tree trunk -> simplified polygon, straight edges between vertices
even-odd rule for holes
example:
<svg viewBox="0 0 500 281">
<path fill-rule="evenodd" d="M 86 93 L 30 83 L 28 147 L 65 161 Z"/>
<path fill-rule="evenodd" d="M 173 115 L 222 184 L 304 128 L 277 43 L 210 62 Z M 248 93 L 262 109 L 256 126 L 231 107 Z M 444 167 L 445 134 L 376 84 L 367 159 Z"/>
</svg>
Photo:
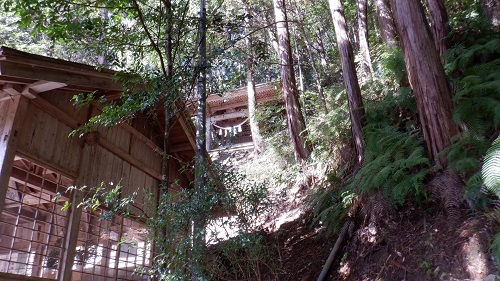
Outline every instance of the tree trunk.
<svg viewBox="0 0 500 281">
<path fill-rule="evenodd" d="M 396 46 L 397 41 L 396 36 L 396 30 L 390 5 L 389 0 L 375 0 L 376 9 L 379 27 L 381 32 L 382 40 L 391 48 L 397 47 Z"/>
<path fill-rule="evenodd" d="M 199 31 L 198 54 L 199 54 L 198 63 L 198 73 L 197 90 L 198 100 L 197 113 L 196 136 L 195 169 L 195 174 L 194 187 L 195 193 L 193 201 L 203 197 L 201 194 L 207 183 L 207 159 L 206 136 L 206 29 L 206 7 L 205 0 L 200 0 Z M 194 255 L 192 267 L 193 280 L 202 280 L 202 265 L 201 258 L 203 254 L 205 246 L 205 215 L 200 213 L 194 216 L 193 221 L 193 253 Z"/>
<path fill-rule="evenodd" d="M 426 0 L 428 7 L 430 15 L 432 28 L 432 32 L 434 40 L 435 45 L 440 55 L 444 53 L 448 48 L 449 46 L 449 40 L 447 37 L 450 31 L 448 24 L 448 15 L 446 10 L 444 0 Z"/>
<path fill-rule="evenodd" d="M 480 1 L 484 12 L 488 17 L 494 30 L 499 31 L 500 31 L 500 3 L 496 0 L 483 0 L 481 1 Z"/>
<path fill-rule="evenodd" d="M 252 140 L 254 145 L 254 152 L 258 154 L 262 153 L 263 145 L 263 141 L 257 121 L 255 117 L 256 105 L 255 80 L 254 82 L 254 53 L 252 41 L 253 37 L 249 32 L 250 23 L 248 19 L 246 21 L 246 31 L 248 35 L 245 38 L 246 45 L 248 54 L 246 62 L 247 73 L 247 89 L 248 107 L 249 123 L 252 136 Z M 248 2 L 244 0 L 244 6 L 245 14 L 250 14 Z"/>
<path fill-rule="evenodd" d="M 362 132 L 362 128 L 363 124 L 362 119 L 365 112 L 363 106 L 360 88 L 355 68 L 353 52 L 352 46 L 347 34 L 347 28 L 342 6 L 340 0 L 329 0 L 329 3 L 331 12 L 341 60 L 344 83 L 346 88 L 350 112 L 351 126 L 356 152 L 358 165 L 362 163 L 364 146 Z"/>
<path fill-rule="evenodd" d="M 442 165 L 446 164 L 445 156 L 437 157 L 440 152 L 451 144 L 451 137 L 458 133 L 458 129 L 452 120 L 452 103 L 451 94 L 439 56 L 436 50 L 423 12 L 423 8 L 419 1 L 409 0 L 392 0 L 392 4 L 397 28 L 401 41 L 410 84 L 416 99 L 420 123 L 430 157 L 435 162 Z"/>
<path fill-rule="evenodd" d="M 283 85 L 283 93 L 285 101 L 290 141 L 293 147 L 296 159 L 300 163 L 306 160 L 309 156 L 312 149 L 306 141 L 306 128 L 299 101 L 299 93 L 297 88 L 295 75 L 293 67 L 293 61 L 289 36 L 288 25 L 284 0 L 273 0 L 278 38 L 279 53 L 281 68 L 281 77 Z"/>
<path fill-rule="evenodd" d="M 161 184 L 162 192 L 167 193 L 169 188 L 170 182 L 169 174 L 170 172 L 170 149 L 171 145 L 170 140 L 171 120 L 172 112 L 172 105 L 171 96 L 175 93 L 167 92 L 164 98 L 164 110 L 165 120 L 164 131 L 165 129 L 164 138 L 164 150 L 163 154 L 162 175 L 162 182 Z M 166 55 L 166 80 L 170 82 L 173 76 L 173 61 L 172 52 L 173 48 L 172 43 L 172 32 L 171 23 L 168 19 L 166 25 L 167 26 L 166 35 L 165 49 Z M 166 0 L 166 13 L 169 18 L 172 11 L 171 10 L 171 0 Z"/>
<path fill-rule="evenodd" d="M 364 79 L 370 79 L 372 75 L 373 71 L 370 55 L 368 40 L 367 12 L 367 0 L 357 0 L 358 14 L 358 32 L 359 46 L 360 52 L 362 56 L 362 65 L 361 69 L 363 70 L 362 77 Z"/>
<path fill-rule="evenodd" d="M 319 27 L 316 29 L 316 33 L 317 43 L 319 47 L 320 59 L 320 63 L 322 67 L 326 67 L 327 65 L 327 57 L 325 49 L 324 44 L 322 37 L 323 37 L 322 34 L 320 27 Z"/>
</svg>

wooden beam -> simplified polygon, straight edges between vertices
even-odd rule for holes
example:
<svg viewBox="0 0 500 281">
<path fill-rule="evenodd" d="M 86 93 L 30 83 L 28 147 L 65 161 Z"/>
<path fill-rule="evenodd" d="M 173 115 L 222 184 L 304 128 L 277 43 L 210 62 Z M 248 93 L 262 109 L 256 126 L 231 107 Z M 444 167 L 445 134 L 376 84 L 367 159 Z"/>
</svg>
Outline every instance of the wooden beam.
<svg viewBox="0 0 500 281">
<path fill-rule="evenodd" d="M 196 140 L 195 142 L 196 136 L 194 126 L 190 120 L 188 120 L 184 111 L 180 111 L 176 113 L 177 121 L 178 121 L 183 129 L 190 143 L 193 150 L 196 151 Z"/>
<path fill-rule="evenodd" d="M 32 103 L 42 109 L 47 113 L 53 117 L 60 121 L 69 127 L 74 130 L 78 128 L 82 125 L 81 124 L 77 122 L 74 118 L 55 106 L 51 103 L 40 97 L 31 100 Z"/>
<path fill-rule="evenodd" d="M 7 189 L 3 187 L 9 186 L 8 185 L 17 147 L 18 139 L 18 132 L 23 123 L 29 100 L 20 95 L 12 96 L 12 100 L 4 102 L 0 104 L 0 124 L 4 124 L 0 129 L 0 188 L 0 214 L 1 214 L 5 200 Z"/>
<path fill-rule="evenodd" d="M 3 101 L 11 99 L 11 95 L 10 95 L 6 92 L 2 90 L 0 90 L 0 102 Z"/>
<path fill-rule="evenodd" d="M 162 179 L 161 173 L 160 173 L 153 169 L 147 166 L 143 163 L 138 160 L 112 143 L 100 136 L 97 139 L 97 143 L 101 146 L 114 154 L 122 159 L 126 161 L 140 170 L 157 179 L 160 180 Z"/>
<path fill-rule="evenodd" d="M 207 108 L 209 108 L 210 112 L 214 112 L 242 106 L 248 105 L 248 101 L 244 99 L 244 101 L 222 103 L 221 105 L 216 105 L 212 106 L 209 104 L 207 104 Z M 274 100 L 277 99 L 273 96 L 263 95 L 262 96 L 258 96 L 256 97 L 257 101 L 257 103 L 260 103 Z"/>
<path fill-rule="evenodd" d="M 36 164 L 42 166 L 49 167 L 49 169 L 55 172 L 68 178 L 73 179 L 77 177 L 77 175 L 75 171 L 71 171 L 65 167 L 62 166 L 55 163 L 48 162 L 48 161 L 43 159 L 29 151 L 23 147 L 18 147 L 16 152 L 16 156 L 15 158 L 17 161 L 19 157 L 20 158 L 28 160 L 35 163 Z"/>
<path fill-rule="evenodd" d="M 161 155 L 163 155 L 163 150 L 150 139 L 144 135 L 136 129 L 130 125 L 125 123 L 118 124 L 128 132 L 145 144 L 155 152 Z"/>
<path fill-rule="evenodd" d="M 172 153 L 181 152 L 185 151 L 192 150 L 192 147 L 190 143 L 182 143 L 184 144 L 179 144 L 172 146 L 170 150 Z"/>
<path fill-rule="evenodd" d="M 119 126 L 120 126 L 139 140 L 145 144 L 155 152 L 161 155 L 163 155 L 163 150 L 150 139 L 136 129 L 132 126 L 126 123 L 120 123 Z M 93 101 L 92 106 L 101 112 L 102 112 L 102 106 L 99 104 L 94 102 Z"/>
<path fill-rule="evenodd" d="M 57 190 L 58 185 L 57 184 L 46 179 L 39 175 L 31 174 L 19 168 L 14 166 L 11 172 L 11 177 L 18 180 L 18 182 L 25 184 L 25 182 L 28 186 L 36 188 L 42 188 L 48 193 L 53 196 L 58 192 L 62 192 L 64 190 Z"/>
<path fill-rule="evenodd" d="M 6 92 L 7 93 L 12 96 L 19 95 L 21 94 L 22 90 L 22 86 L 21 86 L 17 84 L 7 83 L 2 87 L 2 91 Z"/>
<path fill-rule="evenodd" d="M 63 87 L 67 86 L 67 84 L 63 83 L 55 82 L 51 82 L 43 80 L 40 80 L 33 83 L 25 85 L 24 86 L 21 92 L 21 94 L 25 96 L 30 99 L 34 99 L 38 97 L 38 93 L 44 92 Z"/>
<path fill-rule="evenodd" d="M 248 113 L 243 111 L 238 111 L 240 112 L 236 112 L 219 115 L 213 116 L 209 118 L 209 120 L 215 122 L 215 121 L 219 121 L 236 118 L 243 117 L 247 117 L 248 115 Z"/>
<path fill-rule="evenodd" d="M 29 85 L 25 85 L 22 90 L 21 94 L 29 99 L 33 99 L 37 98 L 37 94 L 34 90 L 30 89 L 30 87 Z"/>
<path fill-rule="evenodd" d="M 67 86 L 67 84 L 63 83 L 48 81 L 42 80 L 38 80 L 40 81 L 37 81 L 28 85 L 30 89 L 31 89 L 37 93 L 45 92 L 48 91 L 60 88 Z"/>
<path fill-rule="evenodd" d="M 5 281 L 55 281 L 52 279 L 43 278 L 37 277 L 31 277 L 23 275 L 7 273 L 2 273 L 4 272 L 0 273 L 0 280 Z"/>
<path fill-rule="evenodd" d="M 114 80 L 114 75 L 107 73 L 104 75 L 96 70 L 81 70 L 76 67 L 72 67 L 62 68 L 60 65 L 59 68 L 51 66 L 50 68 L 39 62 L 30 65 L 8 60 L 1 61 L 0 68 L 2 75 L 13 77 L 29 78 L 39 80 L 46 80 L 65 84 L 69 86 L 72 86 L 88 88 L 91 86 L 95 89 L 99 89 L 115 91 L 123 91 L 121 85 Z"/>
</svg>

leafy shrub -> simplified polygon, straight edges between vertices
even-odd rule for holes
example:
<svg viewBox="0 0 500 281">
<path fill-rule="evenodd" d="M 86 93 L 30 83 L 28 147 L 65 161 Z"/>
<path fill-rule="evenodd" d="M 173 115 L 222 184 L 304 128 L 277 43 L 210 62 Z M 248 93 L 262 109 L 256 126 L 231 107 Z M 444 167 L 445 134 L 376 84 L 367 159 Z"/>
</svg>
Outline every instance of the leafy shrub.
<svg viewBox="0 0 500 281">
<path fill-rule="evenodd" d="M 203 275 L 204 280 L 235 279 L 243 278 L 255 279 L 259 266 L 272 264 L 268 259 L 267 249 L 259 232 L 260 228 L 258 217 L 272 208 L 273 203 L 268 196 L 266 182 L 255 182 L 236 172 L 222 169 L 215 165 L 210 168 L 209 182 L 201 190 L 187 189 L 161 194 L 157 204 L 155 198 L 151 193 L 147 196 L 151 203 L 140 207 L 158 206 L 143 215 L 149 230 L 149 239 L 157 249 L 151 269 L 136 269 L 145 275 L 153 276 L 159 280 L 186 280 L 191 278 L 194 272 Z M 114 215 L 132 216 L 128 209 L 134 204 L 135 196 L 122 197 L 120 184 L 111 189 L 103 183 L 100 187 L 92 189 L 80 204 L 81 207 L 95 209 L 105 207 L 107 211 L 100 219 L 111 220 Z M 229 237 L 219 237 L 213 232 L 208 231 L 215 220 L 221 228 L 230 229 L 234 233 Z M 207 224 L 200 232 L 193 233 L 191 229 L 195 220 L 202 220 Z M 201 239 L 211 247 L 197 252 L 194 243 L 200 237 L 205 237 Z M 219 267 L 225 260 L 230 260 L 230 264 Z"/>
</svg>

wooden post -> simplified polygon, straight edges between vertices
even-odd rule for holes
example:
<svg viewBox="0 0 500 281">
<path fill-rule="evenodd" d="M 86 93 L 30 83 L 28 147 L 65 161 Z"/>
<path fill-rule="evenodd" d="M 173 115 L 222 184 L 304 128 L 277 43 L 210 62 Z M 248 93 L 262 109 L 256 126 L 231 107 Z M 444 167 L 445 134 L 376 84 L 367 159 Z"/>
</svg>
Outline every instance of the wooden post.
<svg viewBox="0 0 500 281">
<path fill-rule="evenodd" d="M 70 281 L 72 278 L 72 269 L 76 252 L 76 248 L 78 240 L 78 236 L 82 212 L 82 208 L 77 208 L 78 203 L 83 200 L 83 192 L 77 189 L 72 192 L 72 203 L 67 223 L 66 238 L 64 242 L 65 254 L 63 255 L 61 267 L 61 273 L 58 280 L 63 281 Z M 75 185 L 78 187 L 85 183 L 85 176 L 88 172 L 91 163 L 90 159 L 92 159 L 94 155 L 93 151 L 89 145 L 84 143 L 79 166 L 79 175 Z"/>
<path fill-rule="evenodd" d="M 25 114 L 29 103 L 28 99 L 20 95 L 16 95 L 11 98 L 0 102 L 0 180 L 0 216 L 3 209 L 8 185 L 17 146 L 17 136 L 19 129 L 23 123 Z"/>
<path fill-rule="evenodd" d="M 77 208 L 78 203 L 82 201 L 83 197 L 83 193 L 78 190 L 74 190 L 72 196 L 72 204 L 70 209 L 66 232 L 66 238 L 64 242 L 64 246 L 65 253 L 62 257 L 61 269 L 61 273 L 59 275 L 59 280 L 64 281 L 70 281 L 72 278 L 72 268 L 74 261 L 76 250 L 79 229 L 82 212 L 82 208 Z"/>
</svg>

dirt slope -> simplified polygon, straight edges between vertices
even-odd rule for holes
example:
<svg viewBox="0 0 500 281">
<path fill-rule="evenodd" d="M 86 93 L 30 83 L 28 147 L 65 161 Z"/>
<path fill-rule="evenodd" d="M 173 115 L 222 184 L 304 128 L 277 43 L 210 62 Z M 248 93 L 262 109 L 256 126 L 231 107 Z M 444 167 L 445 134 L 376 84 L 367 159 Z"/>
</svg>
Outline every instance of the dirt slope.
<svg viewBox="0 0 500 281">
<path fill-rule="evenodd" d="M 437 204 L 418 205 L 410 202 L 401 209 L 390 208 L 385 214 L 383 218 L 371 223 L 361 216 L 355 222 L 355 226 L 344 243 L 332 266 L 327 280 L 482 280 L 489 274 L 499 274 L 488 253 L 488 247 L 491 236 L 485 220 L 473 218 L 466 210 L 461 210 L 461 217 L 453 221 L 448 219 L 444 211 Z M 268 219 L 274 223 L 265 230 L 266 240 L 271 250 L 272 258 L 277 266 L 272 269 L 266 268 L 262 270 L 263 274 L 262 280 L 304 281 L 317 279 L 337 237 L 324 235 L 320 226 L 308 224 L 310 216 L 305 208 L 313 179 L 309 176 L 289 187 L 290 191 L 277 207 L 276 217 Z M 219 158 L 227 164 L 236 165 L 243 165 L 253 157 L 249 152 L 234 152 Z"/>
</svg>

